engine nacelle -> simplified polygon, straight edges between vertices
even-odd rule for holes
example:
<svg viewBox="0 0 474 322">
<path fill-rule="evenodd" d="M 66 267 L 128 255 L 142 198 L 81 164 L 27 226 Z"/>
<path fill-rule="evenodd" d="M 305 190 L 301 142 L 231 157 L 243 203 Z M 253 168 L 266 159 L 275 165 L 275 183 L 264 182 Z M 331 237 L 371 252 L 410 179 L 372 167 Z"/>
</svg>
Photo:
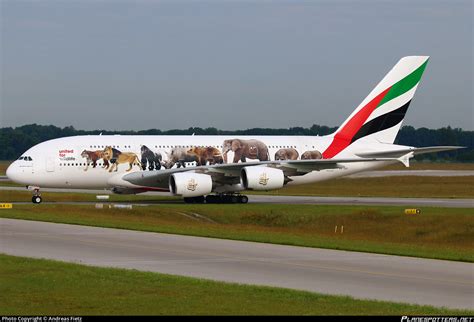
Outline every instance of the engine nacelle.
<svg viewBox="0 0 474 322">
<path fill-rule="evenodd" d="M 212 189 L 212 179 L 210 175 L 205 174 L 186 172 L 188 173 L 176 173 L 171 175 L 169 179 L 169 186 L 170 192 L 174 195 L 179 195 L 185 197 L 191 197 L 202 196 L 211 193 Z"/>
<path fill-rule="evenodd" d="M 255 190 L 269 190 L 282 188 L 284 184 L 284 172 L 278 169 L 260 166 L 251 166 L 242 168 L 240 177 L 242 186 L 246 189 Z"/>
</svg>

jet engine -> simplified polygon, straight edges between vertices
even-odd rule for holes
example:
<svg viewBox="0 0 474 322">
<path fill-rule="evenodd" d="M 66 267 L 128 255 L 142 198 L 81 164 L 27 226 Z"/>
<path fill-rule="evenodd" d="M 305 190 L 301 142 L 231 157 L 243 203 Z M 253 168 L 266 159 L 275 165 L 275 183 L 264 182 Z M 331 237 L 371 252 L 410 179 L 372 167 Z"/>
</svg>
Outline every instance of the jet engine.
<svg viewBox="0 0 474 322">
<path fill-rule="evenodd" d="M 283 171 L 274 168 L 259 166 L 251 166 L 242 168 L 240 178 L 242 186 L 246 189 L 255 190 L 269 190 L 282 188 L 284 184 L 284 175 Z"/>
<path fill-rule="evenodd" d="M 186 172 L 184 173 L 176 173 L 171 175 L 169 179 L 169 186 L 170 192 L 174 195 L 179 195 L 185 197 L 193 197 L 202 196 L 211 193 L 212 189 L 212 179 L 210 175 L 190 172 Z"/>
</svg>

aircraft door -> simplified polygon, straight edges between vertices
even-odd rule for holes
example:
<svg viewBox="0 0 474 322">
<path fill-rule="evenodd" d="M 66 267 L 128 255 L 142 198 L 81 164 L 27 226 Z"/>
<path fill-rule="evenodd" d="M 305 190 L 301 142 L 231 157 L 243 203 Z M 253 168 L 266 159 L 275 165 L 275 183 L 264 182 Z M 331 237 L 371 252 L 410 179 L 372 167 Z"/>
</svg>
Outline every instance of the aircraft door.
<svg viewBox="0 0 474 322">
<path fill-rule="evenodd" d="M 49 172 L 54 172 L 55 168 L 55 163 L 53 157 L 47 157 L 46 162 L 46 171 Z"/>
</svg>

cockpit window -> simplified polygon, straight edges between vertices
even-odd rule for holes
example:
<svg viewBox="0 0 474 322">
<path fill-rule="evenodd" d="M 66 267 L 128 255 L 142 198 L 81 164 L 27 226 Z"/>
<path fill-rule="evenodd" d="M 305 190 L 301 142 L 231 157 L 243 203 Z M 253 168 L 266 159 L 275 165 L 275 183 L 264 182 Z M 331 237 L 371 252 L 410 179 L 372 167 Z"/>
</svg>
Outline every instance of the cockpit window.
<svg viewBox="0 0 474 322">
<path fill-rule="evenodd" d="M 32 161 L 32 159 L 29 155 L 27 158 L 29 158 L 26 160 L 31 161 Z"/>
<path fill-rule="evenodd" d="M 22 156 L 17 160 L 32 161 L 32 158 L 29 156 Z"/>
<path fill-rule="evenodd" d="M 18 160 L 23 160 L 24 157 L 22 155 L 21 158 L 20 156 Z"/>
</svg>

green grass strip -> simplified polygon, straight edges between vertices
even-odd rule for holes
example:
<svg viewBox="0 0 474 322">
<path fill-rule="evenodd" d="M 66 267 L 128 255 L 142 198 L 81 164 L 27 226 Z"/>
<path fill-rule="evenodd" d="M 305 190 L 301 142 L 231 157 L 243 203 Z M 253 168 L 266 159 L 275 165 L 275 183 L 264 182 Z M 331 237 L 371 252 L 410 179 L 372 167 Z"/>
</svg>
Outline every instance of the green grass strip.
<svg viewBox="0 0 474 322">
<path fill-rule="evenodd" d="M 47 260 L 0 255 L 0 315 L 7 315 L 353 315 L 473 315 L 474 311 L 449 309 L 369 300 L 359 300 L 343 296 L 332 296 L 279 288 L 243 285 L 131 270 L 93 267 Z"/>
</svg>

